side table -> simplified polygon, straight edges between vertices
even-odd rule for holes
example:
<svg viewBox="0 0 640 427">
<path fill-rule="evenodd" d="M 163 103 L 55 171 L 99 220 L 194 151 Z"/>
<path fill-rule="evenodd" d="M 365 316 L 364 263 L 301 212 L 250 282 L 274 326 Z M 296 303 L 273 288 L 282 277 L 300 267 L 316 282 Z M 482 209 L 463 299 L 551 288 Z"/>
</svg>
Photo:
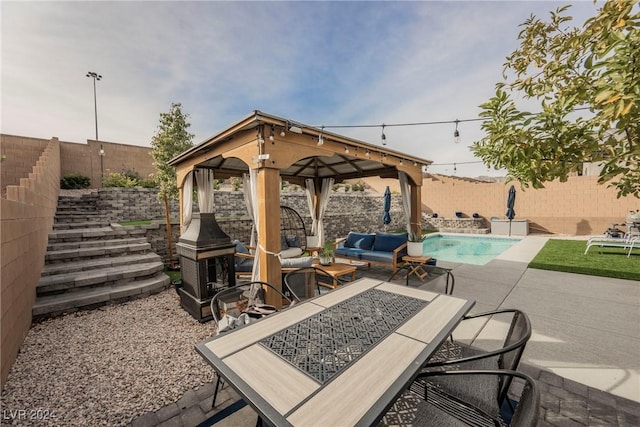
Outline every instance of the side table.
<svg viewBox="0 0 640 427">
<path fill-rule="evenodd" d="M 413 274 L 420 278 L 420 280 L 424 282 L 426 277 L 429 277 L 429 273 L 435 273 L 446 274 L 445 290 L 445 294 L 450 295 L 453 293 L 455 283 L 455 279 L 451 269 L 427 264 L 432 258 L 428 256 L 408 256 L 408 255 L 401 258 L 404 263 L 400 268 L 399 267 L 389 280 L 390 282 L 400 270 L 407 270 L 405 277 L 407 287 L 409 284 L 409 277 Z"/>
<path fill-rule="evenodd" d="M 408 285 L 408 279 L 412 274 L 417 276 L 420 280 L 424 282 L 424 279 L 429 276 L 428 272 L 423 267 L 433 258 L 429 256 L 411 256 L 407 255 L 403 256 L 402 260 L 408 268 L 406 275 L 407 283 Z"/>
</svg>

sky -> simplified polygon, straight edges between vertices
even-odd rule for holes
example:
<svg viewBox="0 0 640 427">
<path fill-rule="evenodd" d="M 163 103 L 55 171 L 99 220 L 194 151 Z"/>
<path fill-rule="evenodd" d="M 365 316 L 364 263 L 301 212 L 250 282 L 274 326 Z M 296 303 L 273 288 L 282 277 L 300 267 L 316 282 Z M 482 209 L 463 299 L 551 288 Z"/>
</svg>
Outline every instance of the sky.
<svg viewBox="0 0 640 427">
<path fill-rule="evenodd" d="M 197 145 L 257 110 L 308 125 L 325 126 L 381 125 L 377 127 L 333 128 L 327 130 L 381 146 L 382 125 L 459 120 L 460 144 L 454 144 L 454 124 L 385 127 L 386 147 L 433 161 L 428 172 L 468 177 L 505 175 L 504 171 L 489 170 L 468 149 L 473 142 L 482 138 L 481 121 L 463 121 L 478 118 L 479 106 L 495 94 L 495 84 L 501 80 L 505 58 L 518 47 L 519 25 L 532 14 L 547 20 L 550 11 L 569 3 L 552 1 L 285 2 L 142 1 L 74 2 L 0 2 L 1 45 L 0 80 L 1 107 L 0 126 L 1 133 L 82 143 L 96 138 L 95 108 L 97 104 L 98 140 L 149 147 L 158 126 L 160 113 L 169 111 L 173 102 L 181 103 Z M 589 0 L 572 2 L 571 14 L 577 27 L 596 14 L 597 5 Z M 90 70 L 103 76 L 96 84 L 95 106 L 93 80 L 85 76 Z"/>
</svg>

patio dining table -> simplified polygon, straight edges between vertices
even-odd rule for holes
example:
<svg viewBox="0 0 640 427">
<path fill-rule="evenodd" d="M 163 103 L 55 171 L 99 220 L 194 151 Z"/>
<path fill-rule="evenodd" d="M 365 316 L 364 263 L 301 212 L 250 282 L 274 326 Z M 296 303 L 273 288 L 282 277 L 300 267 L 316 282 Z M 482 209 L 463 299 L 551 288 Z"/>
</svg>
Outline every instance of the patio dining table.
<svg viewBox="0 0 640 427">
<path fill-rule="evenodd" d="M 196 349 L 202 356 L 256 411 L 264 423 L 275 426 L 368 426 L 377 422 L 412 381 L 423 366 L 476 302 L 451 296 L 398 285 L 369 278 L 362 278 L 331 292 L 299 304 L 224 335 L 220 335 L 197 344 Z"/>
</svg>

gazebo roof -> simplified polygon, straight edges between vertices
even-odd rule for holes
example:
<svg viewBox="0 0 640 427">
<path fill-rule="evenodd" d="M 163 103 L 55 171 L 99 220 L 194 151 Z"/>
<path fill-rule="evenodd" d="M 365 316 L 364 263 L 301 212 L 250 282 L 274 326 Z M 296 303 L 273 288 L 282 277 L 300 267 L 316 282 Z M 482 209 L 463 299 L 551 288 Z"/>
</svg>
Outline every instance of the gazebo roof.
<svg viewBox="0 0 640 427">
<path fill-rule="evenodd" d="M 308 178 L 317 179 L 332 177 L 338 182 L 350 179 L 377 176 L 389 178 L 397 178 L 399 170 L 406 168 L 410 170 L 431 164 L 431 161 L 361 141 L 287 119 L 257 111 L 171 160 L 170 164 L 177 167 L 187 164 L 200 168 L 211 168 L 216 170 L 216 177 L 225 178 L 233 176 L 240 176 L 248 171 L 249 167 L 246 156 L 237 156 L 238 152 L 244 152 L 240 147 L 250 145 L 254 151 L 250 162 L 260 166 L 279 168 L 282 179 L 299 184 Z M 300 158 L 300 150 L 304 153 Z"/>
</svg>

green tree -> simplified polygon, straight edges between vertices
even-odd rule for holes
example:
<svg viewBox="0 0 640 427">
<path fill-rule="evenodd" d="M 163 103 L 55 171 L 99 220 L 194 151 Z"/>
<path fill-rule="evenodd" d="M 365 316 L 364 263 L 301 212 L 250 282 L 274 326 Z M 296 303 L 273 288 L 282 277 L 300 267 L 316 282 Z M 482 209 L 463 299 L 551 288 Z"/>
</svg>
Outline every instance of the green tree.
<svg viewBox="0 0 640 427">
<path fill-rule="evenodd" d="M 638 12 L 638 0 L 606 1 L 593 17 L 587 20 L 581 28 L 571 26 L 572 17 L 567 14 L 568 5 L 551 12 L 548 22 L 532 16 L 523 23 L 519 38 L 521 46 L 505 59 L 503 81 L 496 84 L 496 95 L 481 106 L 481 117 L 488 119 L 481 125 L 487 136 L 473 144 L 472 151 L 489 166 L 508 169 L 508 178 L 519 180 L 524 187 L 542 188 L 544 182 L 556 179 L 566 181 L 569 174 L 580 170 L 583 162 L 602 162 L 603 167 L 598 180 L 618 188 L 618 197 L 629 195 L 640 197 L 640 16 Z M 518 109 L 512 97 L 520 97 L 537 106 L 538 114 Z"/>
<path fill-rule="evenodd" d="M 172 103 L 169 113 L 161 113 L 158 128 L 151 142 L 152 149 L 151 153 L 157 172 L 154 177 L 159 186 L 158 200 L 164 203 L 168 246 L 168 260 L 169 266 L 173 266 L 173 252 L 169 199 L 178 199 L 178 193 L 176 173 L 175 168 L 168 163 L 172 158 L 192 147 L 194 135 L 188 132 L 190 125 L 188 121 L 189 115 L 182 112 L 182 103 Z"/>
</svg>

